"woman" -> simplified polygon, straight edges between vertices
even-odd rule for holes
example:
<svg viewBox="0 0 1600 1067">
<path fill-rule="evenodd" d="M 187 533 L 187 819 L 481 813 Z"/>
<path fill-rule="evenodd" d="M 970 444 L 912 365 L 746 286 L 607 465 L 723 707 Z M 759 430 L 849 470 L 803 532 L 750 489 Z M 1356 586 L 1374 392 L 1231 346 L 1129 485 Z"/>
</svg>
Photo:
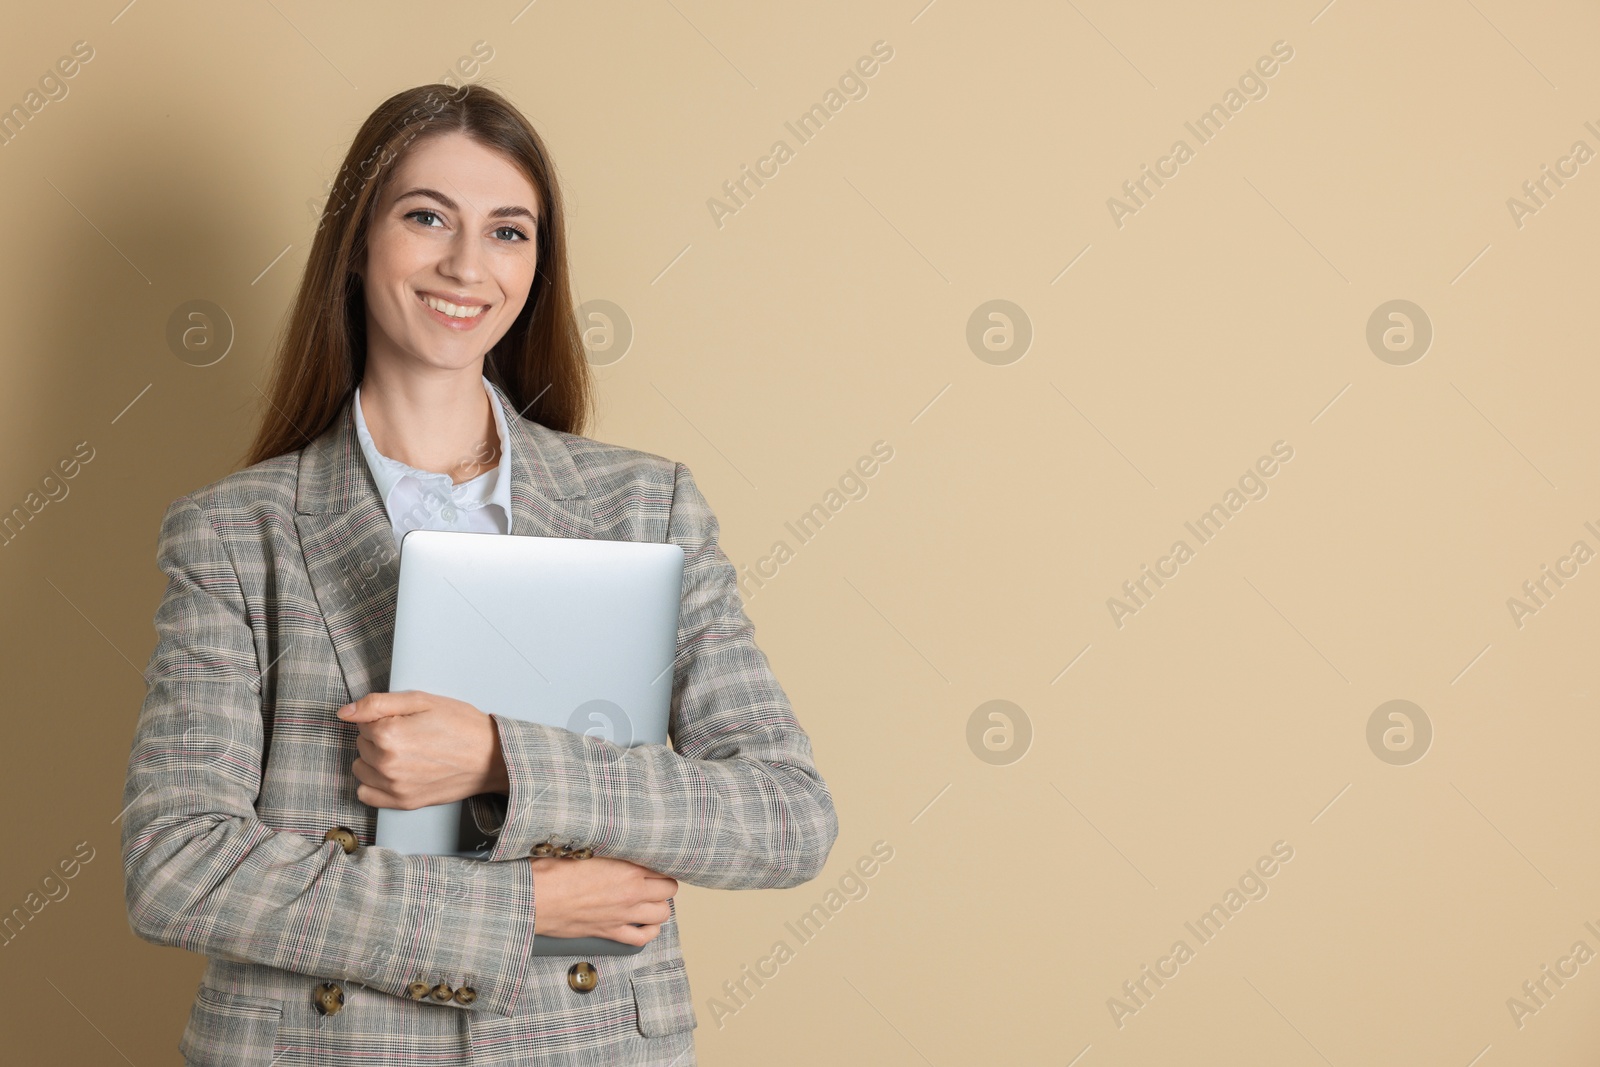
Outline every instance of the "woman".
<svg viewBox="0 0 1600 1067">
<path fill-rule="evenodd" d="M 277 363 L 264 420 L 245 468 L 174 502 L 164 516 L 157 559 L 169 578 L 128 771 L 122 844 L 130 924 L 141 938 L 210 956 L 180 1047 L 189 1064 L 692 1064 L 695 1020 L 672 904 L 678 882 L 727 889 L 795 886 L 818 875 L 837 835 L 837 816 L 806 736 L 754 639 L 713 514 L 684 464 L 579 436 L 592 392 L 569 293 L 561 197 L 543 143 L 521 114 L 492 90 L 431 85 L 396 94 L 370 115 L 352 144 L 321 219 Z M 386 694 L 401 535 L 414 527 L 679 543 L 686 553 L 671 715 L 672 745 L 616 746 L 600 738 L 494 715 L 434 694 Z M 460 801 L 493 838 L 485 860 L 406 855 L 373 846 L 377 810 Z M 590 959 L 530 954 L 537 937 L 603 937 L 643 946 L 637 954 Z"/>
</svg>

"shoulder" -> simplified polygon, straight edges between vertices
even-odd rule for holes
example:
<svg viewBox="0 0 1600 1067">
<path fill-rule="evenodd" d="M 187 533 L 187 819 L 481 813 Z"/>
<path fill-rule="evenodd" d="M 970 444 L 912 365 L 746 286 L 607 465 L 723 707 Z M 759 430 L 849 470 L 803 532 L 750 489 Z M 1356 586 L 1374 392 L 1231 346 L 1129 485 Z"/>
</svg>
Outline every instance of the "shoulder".
<svg viewBox="0 0 1600 1067">
<path fill-rule="evenodd" d="M 568 457 L 588 499 L 596 527 L 603 535 L 618 534 L 629 525 L 642 524 L 650 531 L 643 536 L 653 540 L 667 539 L 669 526 L 677 527 L 687 515 L 706 513 L 700 523 L 715 522 L 687 464 L 655 453 L 531 424 L 532 432 L 547 444 L 561 448 Z"/>
<path fill-rule="evenodd" d="M 547 462 L 559 462 L 558 455 L 571 463 L 570 471 L 553 471 L 558 482 L 571 487 L 597 504 L 620 497 L 657 501 L 663 505 L 670 503 L 680 464 L 669 458 L 650 452 L 558 430 L 524 420 L 537 445 L 537 455 Z"/>
<path fill-rule="evenodd" d="M 229 540 L 259 536 L 268 527 L 286 524 L 292 529 L 299 475 L 301 452 L 297 451 L 278 456 L 228 474 L 177 499 L 169 507 L 169 514 L 191 504 L 208 519 L 220 537 Z"/>
<path fill-rule="evenodd" d="M 532 429 L 565 449 L 589 493 L 603 492 L 617 485 L 636 483 L 666 483 L 669 487 L 675 478 L 676 461 L 654 453 L 529 423 Z"/>
</svg>

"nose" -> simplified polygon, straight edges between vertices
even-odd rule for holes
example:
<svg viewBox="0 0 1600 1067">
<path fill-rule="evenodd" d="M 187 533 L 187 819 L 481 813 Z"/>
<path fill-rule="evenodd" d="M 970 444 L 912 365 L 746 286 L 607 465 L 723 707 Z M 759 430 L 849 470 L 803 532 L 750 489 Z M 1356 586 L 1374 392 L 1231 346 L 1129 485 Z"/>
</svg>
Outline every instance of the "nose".
<svg viewBox="0 0 1600 1067">
<path fill-rule="evenodd" d="M 480 282 L 486 275 L 483 259 L 483 251 L 474 232 L 464 228 L 454 234 L 438 264 L 439 273 L 468 285 Z"/>
</svg>

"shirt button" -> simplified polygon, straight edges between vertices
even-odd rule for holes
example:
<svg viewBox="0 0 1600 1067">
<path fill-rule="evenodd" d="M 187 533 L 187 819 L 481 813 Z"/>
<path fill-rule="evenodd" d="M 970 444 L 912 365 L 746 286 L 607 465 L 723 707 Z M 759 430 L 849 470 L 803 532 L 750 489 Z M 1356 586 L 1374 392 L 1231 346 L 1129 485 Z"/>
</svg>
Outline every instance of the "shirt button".
<svg viewBox="0 0 1600 1067">
<path fill-rule="evenodd" d="M 444 520 L 448 522 L 454 523 L 458 516 L 457 510 L 452 506 L 447 505 L 441 510 L 441 515 Z"/>
</svg>

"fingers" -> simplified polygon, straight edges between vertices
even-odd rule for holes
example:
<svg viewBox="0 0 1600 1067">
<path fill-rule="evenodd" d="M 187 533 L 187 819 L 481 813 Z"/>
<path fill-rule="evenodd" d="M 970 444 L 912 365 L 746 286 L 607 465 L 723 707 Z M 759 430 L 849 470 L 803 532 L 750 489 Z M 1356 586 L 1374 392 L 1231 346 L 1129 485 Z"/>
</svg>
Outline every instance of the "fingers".
<svg viewBox="0 0 1600 1067">
<path fill-rule="evenodd" d="M 356 759 L 351 765 L 352 774 L 361 783 L 357 789 L 358 799 L 372 807 L 412 810 L 442 802 L 424 790 L 419 790 L 413 783 L 399 782 L 378 770 L 364 759 Z"/>
<path fill-rule="evenodd" d="M 650 898 L 663 900 L 676 894 L 679 884 L 677 880 L 631 861 L 607 857 L 599 857 L 603 861 L 622 863 L 643 874 L 643 882 L 651 894 Z"/>
<path fill-rule="evenodd" d="M 644 878 L 644 869 L 625 861 L 598 857 L 581 861 L 551 857 L 530 858 L 536 897 L 540 902 L 536 915 L 536 932 L 551 937 L 603 937 L 640 948 L 659 936 L 664 925 L 671 921 L 671 907 L 666 894 L 656 897 L 664 885 L 676 885 L 675 880 L 660 877 Z"/>
<path fill-rule="evenodd" d="M 397 797 L 376 786 L 366 784 L 362 784 L 357 787 L 357 796 L 359 801 L 371 807 L 382 808 L 400 809 L 404 807 Z"/>
<path fill-rule="evenodd" d="M 677 880 L 629 861 L 608 857 L 594 857 L 583 862 L 594 864 L 608 863 L 625 865 L 638 879 L 639 892 L 641 899 L 663 901 L 676 895 L 680 885 Z"/>
<path fill-rule="evenodd" d="M 663 902 L 644 902 L 632 909 L 628 921 L 633 924 L 654 926 L 658 927 L 671 920 L 671 911 L 669 906 Z"/>
<path fill-rule="evenodd" d="M 432 706 L 434 699 L 432 695 L 417 690 L 408 690 L 392 693 L 371 693 L 349 704 L 337 708 L 336 715 L 343 720 L 352 723 L 365 723 L 391 716 L 413 714 L 427 709 Z"/>
<path fill-rule="evenodd" d="M 668 876 L 652 873 L 643 880 L 650 899 L 663 900 L 676 895 L 679 887 L 678 881 Z"/>
<path fill-rule="evenodd" d="M 609 939 L 636 946 L 644 946 L 660 934 L 661 929 L 659 925 L 630 925 L 623 925 L 605 936 Z"/>
<path fill-rule="evenodd" d="M 363 785 L 358 787 L 358 796 L 362 787 L 366 787 L 391 799 L 395 799 L 392 791 L 394 783 L 365 760 L 359 758 L 352 763 L 352 774 Z"/>
</svg>

